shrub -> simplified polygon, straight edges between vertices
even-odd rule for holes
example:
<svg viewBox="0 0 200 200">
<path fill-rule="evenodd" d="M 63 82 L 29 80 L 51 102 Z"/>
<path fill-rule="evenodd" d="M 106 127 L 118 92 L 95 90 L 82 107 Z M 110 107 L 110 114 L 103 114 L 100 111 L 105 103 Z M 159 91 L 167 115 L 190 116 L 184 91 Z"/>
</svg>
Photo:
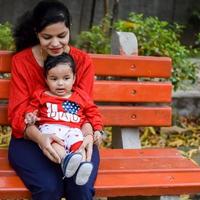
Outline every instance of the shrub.
<svg viewBox="0 0 200 200">
<path fill-rule="evenodd" d="M 171 79 L 175 89 L 176 89 L 182 86 L 182 82 L 187 81 L 186 83 L 194 83 L 196 80 L 196 65 L 190 62 L 187 58 L 189 57 L 190 51 L 185 46 L 181 44 L 180 39 L 181 34 L 183 30 L 183 26 L 176 24 L 171 25 L 165 21 L 161 21 L 156 17 L 148 17 L 146 18 L 141 14 L 130 13 L 128 21 L 119 20 L 115 25 L 116 30 L 120 31 L 124 31 L 133 32 L 136 36 L 138 40 L 139 48 L 139 55 L 164 56 L 171 57 L 173 62 L 173 75 Z"/>
<path fill-rule="evenodd" d="M 110 53 L 110 38 L 109 33 L 110 29 L 109 20 L 109 16 L 106 16 L 102 21 L 100 25 L 98 26 L 94 26 L 88 31 L 82 31 L 77 40 L 76 46 L 91 53 L 96 53 L 105 54 Z"/>
<path fill-rule="evenodd" d="M 15 46 L 14 48 L 14 40 L 12 36 L 12 32 L 11 28 L 12 28 L 10 23 L 8 22 L 7 22 L 3 24 L 0 24 L 0 50 L 14 50 Z"/>
</svg>

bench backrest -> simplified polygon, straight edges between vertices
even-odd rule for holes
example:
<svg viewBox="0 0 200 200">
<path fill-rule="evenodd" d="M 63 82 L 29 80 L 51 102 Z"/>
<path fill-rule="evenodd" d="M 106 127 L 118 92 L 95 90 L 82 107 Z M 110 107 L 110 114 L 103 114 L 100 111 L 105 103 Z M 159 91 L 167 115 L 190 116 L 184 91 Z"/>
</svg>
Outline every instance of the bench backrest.
<svg viewBox="0 0 200 200">
<path fill-rule="evenodd" d="M 106 126 L 171 126 L 171 105 L 170 107 L 172 89 L 172 85 L 168 79 L 171 75 L 172 66 L 170 58 L 164 57 L 136 56 L 90 54 L 92 58 L 95 68 L 95 74 L 99 77 L 95 80 L 94 93 L 94 100 L 98 103 Z M 0 73 L 10 73 L 11 65 L 12 52 L 4 51 L 0 51 Z M 0 81 L 0 100 L 8 99 L 10 79 L 2 78 Z M 0 125 L 8 125 L 7 116 L 7 104 L 2 104 L 0 107 Z"/>
</svg>

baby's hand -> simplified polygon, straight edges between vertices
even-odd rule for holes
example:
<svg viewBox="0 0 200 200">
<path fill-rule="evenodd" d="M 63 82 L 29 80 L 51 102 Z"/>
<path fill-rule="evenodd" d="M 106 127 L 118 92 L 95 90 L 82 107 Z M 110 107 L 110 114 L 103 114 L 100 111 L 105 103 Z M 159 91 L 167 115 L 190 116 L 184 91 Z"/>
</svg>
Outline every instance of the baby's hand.
<svg viewBox="0 0 200 200">
<path fill-rule="evenodd" d="M 97 146 L 101 147 L 100 146 L 102 142 L 102 133 L 101 132 L 97 130 L 97 131 L 94 132 L 94 142 Z"/>
<path fill-rule="evenodd" d="M 26 124 L 30 125 L 34 125 L 36 121 L 39 121 L 41 119 L 37 117 L 37 114 L 38 110 L 33 111 L 35 112 L 26 113 L 25 118 L 25 120 L 24 120 Z"/>
</svg>

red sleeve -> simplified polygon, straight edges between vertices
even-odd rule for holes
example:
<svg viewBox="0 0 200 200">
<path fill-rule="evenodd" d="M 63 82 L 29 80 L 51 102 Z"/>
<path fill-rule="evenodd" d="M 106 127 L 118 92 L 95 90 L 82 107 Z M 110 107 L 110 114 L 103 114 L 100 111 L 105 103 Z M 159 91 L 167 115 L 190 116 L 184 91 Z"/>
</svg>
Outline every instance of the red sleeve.
<svg viewBox="0 0 200 200">
<path fill-rule="evenodd" d="M 103 128 L 102 116 L 101 115 L 98 109 L 98 108 L 89 97 L 86 100 L 87 103 L 85 109 L 84 108 L 84 113 L 87 118 L 87 119 L 91 124 L 95 132 L 97 130 L 102 130 Z"/>
<path fill-rule="evenodd" d="M 43 91 L 44 90 L 36 90 L 33 94 L 31 98 L 30 99 L 30 100 L 29 104 L 25 110 L 26 113 L 31 112 L 32 112 L 39 109 L 41 97 L 41 95 Z"/>
<path fill-rule="evenodd" d="M 12 74 L 11 82 L 9 99 L 8 112 L 8 118 L 11 124 L 13 131 L 12 131 L 15 137 L 23 137 L 23 133 L 25 129 L 24 117 L 25 109 L 28 105 L 29 97 L 30 96 L 28 90 L 27 83 L 24 76 L 22 74 L 20 66 L 17 66 L 17 62 L 14 56 L 13 58 L 12 63 L 12 67 L 11 76 Z"/>
<path fill-rule="evenodd" d="M 94 76 L 94 67 L 92 62 L 90 58 L 88 57 L 85 63 L 85 65 L 83 71 L 82 78 L 81 76 L 80 81 L 78 87 L 84 91 L 92 98 L 93 98 L 93 92 Z"/>
<path fill-rule="evenodd" d="M 74 86 L 74 88 L 79 88 L 85 92 L 92 98 L 93 98 L 93 93 L 94 75 L 94 66 L 92 62 L 92 60 L 88 54 L 80 50 L 73 47 L 71 49 L 71 54 L 73 57 L 76 64 L 76 80 Z"/>
</svg>

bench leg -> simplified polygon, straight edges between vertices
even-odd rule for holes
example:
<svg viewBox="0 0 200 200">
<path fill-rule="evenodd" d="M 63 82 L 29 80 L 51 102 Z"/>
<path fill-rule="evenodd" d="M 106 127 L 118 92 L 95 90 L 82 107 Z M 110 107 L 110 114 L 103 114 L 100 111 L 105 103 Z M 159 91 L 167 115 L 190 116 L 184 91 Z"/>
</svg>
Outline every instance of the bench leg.
<svg viewBox="0 0 200 200">
<path fill-rule="evenodd" d="M 137 128 L 127 128 L 113 127 L 112 130 L 112 148 L 116 148 L 131 149 L 136 149 L 141 148 L 140 137 L 139 129 Z"/>
</svg>

